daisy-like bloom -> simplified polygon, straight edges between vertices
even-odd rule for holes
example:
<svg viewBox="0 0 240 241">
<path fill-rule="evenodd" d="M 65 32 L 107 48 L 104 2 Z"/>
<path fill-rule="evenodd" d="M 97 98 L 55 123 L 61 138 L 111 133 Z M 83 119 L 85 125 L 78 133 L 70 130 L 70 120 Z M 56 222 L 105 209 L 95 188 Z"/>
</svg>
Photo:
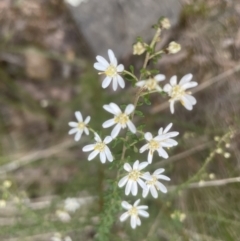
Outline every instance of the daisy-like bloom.
<svg viewBox="0 0 240 241">
<path fill-rule="evenodd" d="M 75 134 L 75 141 L 79 141 L 82 135 L 83 131 L 84 131 L 86 135 L 89 135 L 89 131 L 87 127 L 87 125 L 91 119 L 90 116 L 86 117 L 85 121 L 83 121 L 83 119 L 82 115 L 80 111 L 76 111 L 75 114 L 75 116 L 78 122 L 69 122 L 68 125 L 73 128 L 69 131 L 69 135 Z"/>
<path fill-rule="evenodd" d="M 108 136 L 102 141 L 102 140 L 98 134 L 96 132 L 95 134 L 95 138 L 94 138 L 96 142 L 95 144 L 92 144 L 84 146 L 82 150 L 85 152 L 92 151 L 88 157 L 89 162 L 90 161 L 95 158 L 99 153 L 100 157 L 100 161 L 103 163 L 107 162 L 106 161 L 106 159 L 110 162 L 114 161 L 113 160 L 113 157 L 111 152 L 108 146 L 106 145 L 112 141 L 112 137 Z"/>
<path fill-rule="evenodd" d="M 148 157 L 148 162 L 152 164 L 152 160 L 154 151 L 157 151 L 159 155 L 166 159 L 169 157 L 167 153 L 163 148 L 164 147 L 165 147 L 169 148 L 177 145 L 178 143 L 174 140 L 170 138 L 173 137 L 178 136 L 179 132 L 168 132 L 172 126 L 172 123 L 170 123 L 163 131 L 163 128 L 160 128 L 157 136 L 153 138 L 152 134 L 149 132 L 145 133 L 145 139 L 149 142 L 140 148 L 140 153 L 142 153 L 147 150 L 149 150 Z"/>
<path fill-rule="evenodd" d="M 141 221 L 139 217 L 139 216 L 146 217 L 146 218 L 149 217 L 149 213 L 146 211 L 144 211 L 148 209 L 148 206 L 144 205 L 138 206 L 140 199 L 139 199 L 132 205 L 125 201 L 122 202 L 122 207 L 128 211 L 124 213 L 120 216 L 120 221 L 123 222 L 130 216 L 131 217 L 130 222 L 132 228 L 135 229 L 136 227 L 141 225 Z"/>
<path fill-rule="evenodd" d="M 137 82 L 136 85 L 137 86 L 146 88 L 149 91 L 154 91 L 152 90 L 162 91 L 162 89 L 158 84 L 158 82 L 164 81 L 165 79 L 165 75 L 159 74 L 155 76 L 152 78 L 147 79 L 149 80 L 142 80 Z"/>
<path fill-rule="evenodd" d="M 68 212 L 74 212 L 78 209 L 80 208 L 80 204 L 78 200 L 75 198 L 67 198 L 64 202 L 64 209 Z"/>
<path fill-rule="evenodd" d="M 114 115 L 114 118 L 110 119 L 106 121 L 102 124 L 103 128 L 107 128 L 112 126 L 115 125 L 111 133 L 111 135 L 113 139 L 116 138 L 120 131 L 120 130 L 126 128 L 127 126 L 132 133 L 136 133 L 136 128 L 130 119 L 129 116 L 134 110 L 135 109 L 134 105 L 130 104 L 126 106 L 124 113 L 123 113 L 119 107 L 119 106 L 114 103 L 110 103 L 109 105 L 104 105 L 103 108 L 110 113 Z"/>
<path fill-rule="evenodd" d="M 156 198 L 158 197 L 158 193 L 157 190 L 159 190 L 164 193 L 167 193 L 167 189 L 166 188 L 162 183 L 158 181 L 158 179 L 167 180 L 165 181 L 170 181 L 170 178 L 164 175 L 160 175 L 166 170 L 162 168 L 155 170 L 151 177 L 153 179 L 146 181 L 147 188 L 143 190 L 143 192 L 142 194 L 144 198 L 148 195 L 149 191 L 149 189 L 151 193 L 154 198 Z"/>
<path fill-rule="evenodd" d="M 102 83 L 102 88 L 107 88 L 110 84 L 112 80 L 113 82 L 113 90 L 116 91 L 118 86 L 118 85 L 122 88 L 126 87 L 125 86 L 125 83 L 123 79 L 119 74 L 120 72 L 121 74 L 124 70 L 124 66 L 121 64 L 118 65 L 117 60 L 112 50 L 110 48 L 108 51 L 109 60 L 110 58 L 110 63 L 104 58 L 101 56 L 97 56 L 96 58 L 98 62 L 94 63 L 94 68 L 100 71 L 99 74 L 105 74 L 106 76 Z"/>
<path fill-rule="evenodd" d="M 125 194 L 128 195 L 129 195 L 131 191 L 132 195 L 136 196 L 138 191 L 138 185 L 136 184 L 139 184 L 141 188 L 145 189 L 146 187 L 146 185 L 142 179 L 149 180 L 151 180 L 151 177 L 149 173 L 142 173 L 141 170 L 145 168 L 148 164 L 148 162 L 144 162 L 140 163 L 139 162 L 138 160 L 134 162 L 133 167 L 133 168 L 127 163 L 124 164 L 124 168 L 129 174 L 125 176 L 119 181 L 118 185 L 120 188 L 126 185 L 125 190 Z"/>
<path fill-rule="evenodd" d="M 167 92 L 170 97 L 170 101 L 169 99 L 170 105 L 170 110 L 173 115 L 174 111 L 174 105 L 175 101 L 180 101 L 184 107 L 188 110 L 192 110 L 194 105 L 198 102 L 196 100 L 191 94 L 191 92 L 187 92 L 186 90 L 190 88 L 192 88 L 198 85 L 198 83 L 190 80 L 193 78 L 192 74 L 188 74 L 184 76 L 183 76 L 178 85 L 177 82 L 177 76 L 172 76 L 170 80 L 170 84 L 166 84 L 163 89 L 166 93 Z"/>
</svg>

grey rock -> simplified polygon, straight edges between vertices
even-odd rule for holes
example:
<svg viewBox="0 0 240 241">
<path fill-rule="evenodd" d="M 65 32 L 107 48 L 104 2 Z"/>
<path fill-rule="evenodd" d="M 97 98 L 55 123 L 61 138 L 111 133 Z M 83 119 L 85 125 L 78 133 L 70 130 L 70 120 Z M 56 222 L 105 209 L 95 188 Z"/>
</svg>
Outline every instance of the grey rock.
<svg viewBox="0 0 240 241">
<path fill-rule="evenodd" d="M 163 16 L 169 18 L 172 25 L 176 25 L 178 21 L 181 8 L 180 0 L 95 0 L 81 1 L 79 0 L 79 5 L 75 7 L 68 4 L 68 6 L 81 32 L 92 49 L 93 53 L 106 56 L 106 52 L 109 48 L 113 50 L 117 57 L 124 57 L 132 51 L 132 46 L 137 36 L 141 36 L 145 41 L 149 41 L 152 37 L 154 33 L 151 26 L 157 22 L 159 18 Z"/>
</svg>

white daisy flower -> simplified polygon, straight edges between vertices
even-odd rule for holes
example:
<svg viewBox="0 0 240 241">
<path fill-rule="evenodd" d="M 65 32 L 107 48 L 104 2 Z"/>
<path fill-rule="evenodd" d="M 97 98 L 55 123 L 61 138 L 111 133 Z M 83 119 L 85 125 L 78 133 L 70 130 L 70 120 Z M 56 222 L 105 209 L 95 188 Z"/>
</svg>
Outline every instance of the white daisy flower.
<svg viewBox="0 0 240 241">
<path fill-rule="evenodd" d="M 191 94 L 191 92 L 187 92 L 186 90 L 190 88 L 192 88 L 198 85 L 198 83 L 191 80 L 193 76 L 192 74 L 188 74 L 184 76 L 183 76 L 178 85 L 177 82 L 177 76 L 172 76 L 170 80 L 170 84 L 166 84 L 163 89 L 166 93 L 167 92 L 170 97 L 170 101 L 169 99 L 170 105 L 170 110 L 173 115 L 174 112 L 174 105 L 175 101 L 180 101 L 184 107 L 188 110 L 192 110 L 194 105 L 198 102 L 196 100 Z"/>
<path fill-rule="evenodd" d="M 110 63 L 104 58 L 101 56 L 97 56 L 96 58 L 98 62 L 94 63 L 94 68 L 102 72 L 98 73 L 101 74 L 105 74 L 106 76 L 102 83 L 102 88 L 107 88 L 110 84 L 112 80 L 113 82 L 113 90 L 116 91 L 118 86 L 118 85 L 122 88 L 126 87 L 125 86 L 125 83 L 123 79 L 119 74 L 120 72 L 121 74 L 124 70 L 124 66 L 121 64 L 118 65 L 117 60 L 112 50 L 110 49 L 108 50 L 108 54 L 110 61 Z"/>
<path fill-rule="evenodd" d="M 84 146 L 82 150 L 85 152 L 92 151 L 88 157 L 89 162 L 90 161 L 95 158 L 99 153 L 100 157 L 100 161 L 103 163 L 107 162 L 106 161 L 106 159 L 110 162 L 114 161 L 113 160 L 113 157 L 111 152 L 108 146 L 106 145 L 112 141 L 112 137 L 108 136 L 102 141 L 100 137 L 96 132 L 95 134 L 95 138 L 94 138 L 96 142 L 95 144 L 92 144 Z"/>
<path fill-rule="evenodd" d="M 87 127 L 87 125 L 89 122 L 91 118 L 90 116 L 86 117 L 85 121 L 83 121 L 83 119 L 82 115 L 80 111 L 76 111 L 75 114 L 75 116 L 78 122 L 69 122 L 68 125 L 73 128 L 67 133 L 70 135 L 75 134 L 75 141 L 79 141 L 82 135 L 83 131 L 84 131 L 86 135 L 89 135 L 89 131 Z"/>
<path fill-rule="evenodd" d="M 110 103 L 109 105 L 104 105 L 103 108 L 110 113 L 114 115 L 114 118 L 110 119 L 106 121 L 102 124 L 103 128 L 107 128 L 112 126 L 115 125 L 111 133 L 111 135 L 113 139 L 116 138 L 120 131 L 120 130 L 126 128 L 127 126 L 132 133 L 136 133 L 136 128 L 130 119 L 129 116 L 134 110 L 135 109 L 134 105 L 130 104 L 126 106 L 124 113 L 122 113 L 121 108 L 120 110 L 119 106 L 114 103 Z"/>
<path fill-rule="evenodd" d="M 64 202 L 64 209 L 68 212 L 74 212 L 78 209 L 80 208 L 80 204 L 78 200 L 75 198 L 67 198 Z"/>
<path fill-rule="evenodd" d="M 142 80 L 137 82 L 136 85 L 136 86 L 140 87 L 144 87 L 145 88 L 149 91 L 157 90 L 158 91 L 162 91 L 162 89 L 158 84 L 158 82 L 164 81 L 165 79 L 165 75 L 159 74 L 157 75 L 152 78 L 147 79 L 149 80 Z"/>
<path fill-rule="evenodd" d="M 143 192 L 142 194 L 144 198 L 148 195 L 149 191 L 149 189 L 151 193 L 154 198 L 156 198 L 158 197 L 158 193 L 157 190 L 159 190 L 164 193 L 167 193 L 167 189 L 166 188 L 162 183 L 158 181 L 158 179 L 162 179 L 168 181 L 170 181 L 170 178 L 164 175 L 160 175 L 166 170 L 162 168 L 155 170 L 151 177 L 153 179 L 146 181 L 147 188 L 143 190 Z"/>
<path fill-rule="evenodd" d="M 139 206 L 138 205 L 140 201 L 140 199 L 139 199 L 132 205 L 125 201 L 122 202 L 122 207 L 128 211 L 124 213 L 120 216 L 120 221 L 122 222 L 126 220 L 129 216 L 131 217 L 130 222 L 132 228 L 135 229 L 136 227 L 141 225 L 141 221 L 139 217 L 139 216 L 146 217 L 146 218 L 149 217 L 149 213 L 146 211 L 144 210 L 148 209 L 148 206 L 145 205 Z"/>
<path fill-rule="evenodd" d="M 138 185 L 136 184 L 139 184 L 143 189 L 146 188 L 146 185 L 142 179 L 149 180 L 151 180 L 151 177 L 149 173 L 142 173 L 141 170 L 145 168 L 148 164 L 148 162 L 145 162 L 139 163 L 138 159 L 133 165 L 133 168 L 131 167 L 129 163 L 125 163 L 124 166 L 124 168 L 129 174 L 125 176 L 119 181 L 118 185 L 120 188 L 126 185 L 125 190 L 125 194 L 128 195 L 129 195 L 131 191 L 132 195 L 136 196 L 138 191 Z"/>
<path fill-rule="evenodd" d="M 172 127 L 172 123 L 170 123 L 165 129 L 161 128 L 159 129 L 158 134 L 157 136 L 153 138 L 152 134 L 149 132 L 145 133 L 145 139 L 149 142 L 140 148 L 140 153 L 142 153 L 147 150 L 149 150 L 148 157 L 148 162 L 152 164 L 152 160 L 154 151 L 157 151 L 159 155 L 166 159 L 169 157 L 167 153 L 163 148 L 164 147 L 172 147 L 177 145 L 178 143 L 174 140 L 170 138 L 173 137 L 178 136 L 179 132 L 171 132 L 167 133 L 170 129 Z"/>
</svg>

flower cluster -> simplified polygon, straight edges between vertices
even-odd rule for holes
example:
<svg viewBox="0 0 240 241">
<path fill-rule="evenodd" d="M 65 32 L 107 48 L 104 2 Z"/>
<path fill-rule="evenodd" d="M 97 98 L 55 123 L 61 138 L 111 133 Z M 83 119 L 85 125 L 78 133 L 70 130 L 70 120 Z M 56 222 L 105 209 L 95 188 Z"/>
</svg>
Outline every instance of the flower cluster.
<svg viewBox="0 0 240 241">
<path fill-rule="evenodd" d="M 166 171 L 161 168 L 156 170 L 151 173 L 148 171 L 143 171 L 153 162 L 154 152 L 157 152 L 159 157 L 166 159 L 169 157 L 167 149 L 174 147 L 179 143 L 173 138 L 180 134 L 176 131 L 169 131 L 172 127 L 172 123 L 168 124 L 165 128 L 159 128 L 157 135 L 148 132 L 144 133 L 136 128 L 133 120 L 135 109 L 138 104 L 127 104 L 123 111 L 116 103 L 111 103 L 103 105 L 103 109 L 114 116 L 110 119 L 105 121 L 102 125 L 103 129 L 113 127 L 110 134 L 102 139 L 99 134 L 89 126 L 90 119 L 89 115 L 84 121 L 80 111 L 74 112 L 78 122 L 69 122 L 69 126 L 72 127 L 68 134 L 75 134 L 75 141 L 79 141 L 83 132 L 88 135 L 89 131 L 93 132 L 95 143 L 86 145 L 82 148 L 83 152 L 91 152 L 88 157 L 89 162 L 98 156 L 102 164 L 114 161 L 114 156 L 111 151 L 111 142 L 121 134 L 122 130 L 127 128 L 133 135 L 143 135 L 146 142 L 139 150 L 140 154 L 148 150 L 146 161 L 140 162 L 139 160 L 129 163 L 125 162 L 122 167 L 127 174 L 123 174 L 119 169 L 117 174 L 119 188 L 125 188 L 125 196 L 131 195 L 136 196 L 140 192 L 143 198 L 147 197 L 149 192 L 153 198 L 157 198 L 160 192 L 167 193 L 167 188 L 161 181 L 170 181 L 170 178 L 162 174 Z M 170 83 L 166 84 L 162 87 L 158 84 L 166 79 L 166 75 L 158 74 L 154 76 L 149 75 L 139 80 L 135 75 L 136 86 L 141 88 L 140 92 L 150 93 L 151 92 L 164 92 L 169 96 L 170 108 L 171 113 L 174 113 L 174 103 L 179 100 L 186 109 L 191 110 L 196 103 L 196 100 L 187 89 L 197 86 L 196 82 L 192 81 L 192 74 L 188 74 L 183 77 L 178 84 L 176 75 L 170 78 Z M 109 63 L 104 57 L 100 56 L 95 57 L 97 61 L 93 67 L 98 70 L 100 75 L 105 75 L 102 84 L 102 88 L 106 88 L 112 83 L 113 90 L 116 91 L 118 87 L 125 88 L 125 82 L 122 76 L 132 73 L 125 70 L 123 65 L 119 64 L 112 50 L 108 49 Z M 132 205 L 125 201 L 122 202 L 122 207 L 127 211 L 120 216 L 121 223 L 130 217 L 130 226 L 134 229 L 141 224 L 140 217 L 149 217 L 147 210 L 149 206 L 139 206 L 140 198 Z M 140 54 L 147 50 L 144 43 L 138 42 L 134 47 L 135 54 Z M 169 46 L 169 50 L 172 54 L 178 52 L 181 48 L 173 41 Z M 170 27 L 170 23 L 164 18 L 161 23 L 161 27 L 166 29 Z M 69 205 L 71 210 L 78 208 L 76 205 Z M 116 160 L 123 162 L 125 158 L 121 158 L 121 160 Z"/>
</svg>

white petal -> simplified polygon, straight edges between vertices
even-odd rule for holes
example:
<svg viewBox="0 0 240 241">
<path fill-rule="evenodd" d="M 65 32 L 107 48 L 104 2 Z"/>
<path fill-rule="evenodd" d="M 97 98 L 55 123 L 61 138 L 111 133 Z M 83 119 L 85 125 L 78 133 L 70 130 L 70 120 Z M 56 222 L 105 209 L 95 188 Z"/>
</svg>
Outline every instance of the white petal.
<svg viewBox="0 0 240 241">
<path fill-rule="evenodd" d="M 190 83 L 186 83 L 182 85 L 182 88 L 186 90 L 187 89 L 192 88 L 197 86 L 199 84 L 196 82 L 188 82 Z"/>
<path fill-rule="evenodd" d="M 139 161 L 138 160 L 134 162 L 133 166 L 133 170 L 138 170 L 139 165 Z"/>
<path fill-rule="evenodd" d="M 104 151 L 109 162 L 112 162 L 113 161 L 113 157 L 111 152 L 109 148 L 106 146 Z"/>
<path fill-rule="evenodd" d="M 166 140 L 162 142 L 161 143 L 162 147 L 170 147 L 178 145 L 178 142 L 172 139 L 167 139 L 169 140 Z"/>
<path fill-rule="evenodd" d="M 173 115 L 174 112 L 174 101 L 170 101 L 170 110 Z"/>
<path fill-rule="evenodd" d="M 167 189 L 166 188 L 162 183 L 158 182 L 156 182 L 156 184 L 159 190 L 164 193 L 167 193 Z"/>
<path fill-rule="evenodd" d="M 127 183 L 125 190 L 125 195 L 129 195 L 129 193 L 130 193 L 133 181 L 131 180 L 130 179 Z"/>
<path fill-rule="evenodd" d="M 124 112 L 126 115 L 130 115 L 134 110 L 135 108 L 133 104 L 128 104 L 130 105 L 127 105 Z"/>
<path fill-rule="evenodd" d="M 155 76 L 154 79 L 155 79 L 159 82 L 165 80 L 166 76 L 165 78 L 165 75 L 159 74 Z"/>
<path fill-rule="evenodd" d="M 161 127 L 158 132 L 158 135 L 162 135 L 163 133 L 163 128 Z"/>
<path fill-rule="evenodd" d="M 170 79 L 170 83 L 173 87 L 174 86 L 177 84 L 177 76 L 175 75 L 176 76 L 172 76 Z"/>
<path fill-rule="evenodd" d="M 77 122 L 82 122 L 83 120 L 82 115 L 80 111 L 76 111 L 75 113 L 76 119 L 79 121 Z"/>
<path fill-rule="evenodd" d="M 116 91 L 117 89 L 118 84 L 117 77 L 113 77 L 113 90 Z"/>
<path fill-rule="evenodd" d="M 110 113 L 114 115 L 115 115 L 115 111 L 112 109 L 110 105 L 103 105 L 103 108 Z"/>
<path fill-rule="evenodd" d="M 159 148 L 158 150 L 159 156 L 161 156 L 166 159 L 169 157 L 167 153 L 163 148 Z"/>
<path fill-rule="evenodd" d="M 148 144 L 146 144 L 140 148 L 139 152 L 142 153 L 148 149 Z"/>
<path fill-rule="evenodd" d="M 166 128 L 165 128 L 163 133 L 165 134 L 166 133 L 170 130 L 173 124 L 171 122 L 169 125 L 168 124 Z"/>
<path fill-rule="evenodd" d="M 134 124 L 133 125 L 132 121 L 129 120 L 127 123 L 127 125 L 130 131 L 134 134 L 136 133 L 136 128 Z"/>
<path fill-rule="evenodd" d="M 103 142 L 106 144 L 108 144 L 112 141 L 112 137 L 111 136 L 107 136 L 105 137 Z"/>
<path fill-rule="evenodd" d="M 101 64 L 97 62 L 95 63 L 94 64 L 94 68 L 100 71 L 105 71 L 106 69 L 106 67 Z"/>
<path fill-rule="evenodd" d="M 144 181 L 140 179 L 137 180 L 137 181 L 139 185 L 140 185 L 142 189 L 146 189 L 147 187 Z"/>
<path fill-rule="evenodd" d="M 123 88 L 125 87 L 125 83 L 123 79 L 119 74 L 117 77 L 117 81 L 120 87 Z"/>
<path fill-rule="evenodd" d="M 115 56 L 112 50 L 110 49 L 108 50 L 108 54 L 110 61 L 110 63 L 114 65 L 116 68 L 117 64 L 117 61 Z"/>
<path fill-rule="evenodd" d="M 132 195 L 135 196 L 137 195 L 138 189 L 137 183 L 138 182 L 134 181 L 131 188 Z"/>
<path fill-rule="evenodd" d="M 149 207 L 145 205 L 141 205 L 136 208 L 139 210 L 147 210 L 148 208 Z"/>
<path fill-rule="evenodd" d="M 79 131 L 79 129 L 78 128 L 74 128 L 72 129 L 67 133 L 70 135 L 71 135 Z"/>
<path fill-rule="evenodd" d="M 131 226 L 134 230 L 136 228 L 137 220 L 137 216 L 133 215 L 131 217 L 131 222 L 130 220 Z"/>
<path fill-rule="evenodd" d="M 190 95 L 186 95 L 184 96 L 188 99 L 189 103 L 190 101 L 192 105 L 195 105 L 197 102 L 195 98 L 196 97 L 194 97 Z"/>
<path fill-rule="evenodd" d="M 182 100 L 182 103 L 187 110 L 192 110 L 193 108 L 193 107 L 190 101 L 184 96 L 183 96 L 181 100 Z"/>
<path fill-rule="evenodd" d="M 150 189 L 150 191 L 153 197 L 156 198 L 158 197 L 158 194 L 155 187 L 153 186 L 151 186 Z"/>
<path fill-rule="evenodd" d="M 121 129 L 121 125 L 119 124 L 117 124 L 113 129 L 111 133 L 111 136 L 113 139 L 117 137 Z"/>
<path fill-rule="evenodd" d="M 147 173 L 142 174 L 141 178 L 145 179 L 146 180 L 150 180 L 148 181 L 152 180 L 152 177 L 149 172 L 145 172 Z"/>
<path fill-rule="evenodd" d="M 147 217 L 145 218 L 149 217 L 149 213 L 144 210 L 138 210 L 138 213 L 140 216 Z"/>
<path fill-rule="evenodd" d="M 137 217 L 137 225 L 140 226 L 141 225 L 141 221 L 139 217 Z"/>
<path fill-rule="evenodd" d="M 94 149 L 95 145 L 96 144 L 89 144 L 91 145 L 87 145 L 82 148 L 83 152 L 93 151 L 92 150 Z"/>
<path fill-rule="evenodd" d="M 81 130 L 79 130 L 76 134 L 74 138 L 75 141 L 79 141 L 82 135 L 83 131 Z"/>
<path fill-rule="evenodd" d="M 90 122 L 91 118 L 90 116 L 87 116 L 84 122 L 86 124 L 88 124 Z"/>
<path fill-rule="evenodd" d="M 100 159 L 102 163 L 105 163 L 106 161 L 106 156 L 104 152 L 100 152 Z"/>
<path fill-rule="evenodd" d="M 152 162 L 153 156 L 149 150 L 148 157 L 148 163 L 151 164 Z"/>
<path fill-rule="evenodd" d="M 120 221 L 123 222 L 129 217 L 129 213 L 127 212 L 123 213 L 120 217 Z"/>
<path fill-rule="evenodd" d="M 121 189 L 122 186 L 123 188 L 124 184 L 125 186 L 128 180 L 128 176 L 124 176 L 126 177 L 121 178 L 119 182 L 118 181 L 118 185 Z"/>
<path fill-rule="evenodd" d="M 89 135 L 89 131 L 87 127 L 84 127 L 84 131 L 86 135 Z"/>
<path fill-rule="evenodd" d="M 149 187 L 147 185 L 147 188 L 143 189 L 143 191 L 142 195 L 144 198 L 148 195 L 149 191 Z"/>
<path fill-rule="evenodd" d="M 170 84 L 166 84 L 163 89 L 164 91 L 168 93 L 169 92 L 171 91 L 172 87 Z"/>
<path fill-rule="evenodd" d="M 157 175 L 157 178 L 160 179 L 168 181 L 170 181 L 170 178 L 164 175 Z"/>
<path fill-rule="evenodd" d="M 104 89 L 108 87 L 110 85 L 112 78 L 108 76 L 106 76 L 102 83 L 102 88 L 104 88 Z"/>
<path fill-rule="evenodd" d="M 125 201 L 121 201 L 123 202 L 121 204 L 124 209 L 128 210 L 133 207 L 132 206 L 132 205 Z"/>
<path fill-rule="evenodd" d="M 188 74 L 184 76 L 183 76 L 180 81 L 179 84 L 182 85 L 185 83 L 189 82 L 189 80 L 190 82 L 193 76 L 192 74 Z"/>
<path fill-rule="evenodd" d="M 137 207 L 140 202 L 140 199 L 139 199 L 135 201 L 133 205 L 135 207 Z"/>
<path fill-rule="evenodd" d="M 96 157 L 99 153 L 99 151 L 95 150 L 93 152 L 92 151 L 88 157 L 89 162 L 90 161 Z"/>
<path fill-rule="evenodd" d="M 153 174 L 154 175 L 158 175 L 164 172 L 166 170 L 162 168 L 158 168 L 160 169 L 155 170 Z"/>
<path fill-rule="evenodd" d="M 129 163 L 125 163 L 124 165 L 124 169 L 128 172 L 132 171 L 132 168 Z"/>
<path fill-rule="evenodd" d="M 147 132 L 147 134 L 146 132 L 144 136 L 147 141 L 151 141 L 153 137 L 151 133 L 149 132 Z"/>
<path fill-rule="evenodd" d="M 148 166 L 148 162 L 143 162 L 141 163 L 140 163 L 138 168 L 139 170 L 139 171 L 143 169 L 147 166 Z"/>
<path fill-rule="evenodd" d="M 107 68 L 108 66 L 109 68 L 109 64 L 107 60 L 101 56 L 96 56 L 97 61 L 103 66 Z"/>
<path fill-rule="evenodd" d="M 71 127 L 77 127 L 78 125 L 78 123 L 76 122 L 70 122 L 67 124 Z"/>
<path fill-rule="evenodd" d="M 119 106 L 114 103 L 110 103 L 109 105 L 113 111 L 115 115 L 118 115 L 122 113 L 121 108 L 120 110 Z"/>
<path fill-rule="evenodd" d="M 117 72 L 123 72 L 124 70 L 124 66 L 121 64 L 120 63 L 117 67 Z"/>
<path fill-rule="evenodd" d="M 104 122 L 102 125 L 103 128 L 108 128 L 114 125 L 115 124 L 116 124 L 114 120 L 114 118 L 112 119 L 110 119 Z"/>
<path fill-rule="evenodd" d="M 94 138 L 96 141 L 97 142 L 102 142 L 102 141 L 99 135 L 95 132 L 94 133 Z"/>
<path fill-rule="evenodd" d="M 145 85 L 146 81 L 147 80 L 141 80 L 143 81 L 139 81 L 135 84 L 137 85 L 135 86 L 142 87 Z"/>
</svg>

